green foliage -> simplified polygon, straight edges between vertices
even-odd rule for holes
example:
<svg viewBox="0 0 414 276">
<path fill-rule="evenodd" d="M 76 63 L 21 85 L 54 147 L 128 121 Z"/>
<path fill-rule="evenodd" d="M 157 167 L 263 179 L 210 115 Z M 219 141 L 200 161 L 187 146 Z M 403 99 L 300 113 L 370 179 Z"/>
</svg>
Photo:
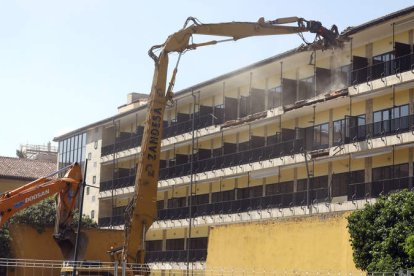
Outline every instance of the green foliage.
<svg viewBox="0 0 414 276">
<path fill-rule="evenodd" d="M 9 234 L 8 223 L 7 223 L 1 228 L 0 229 L 0 258 L 11 258 L 12 256 L 11 252 L 10 243 L 11 239 Z"/>
<path fill-rule="evenodd" d="M 32 226 L 40 233 L 44 231 L 45 227 L 54 225 L 56 213 L 56 203 L 54 198 L 47 198 L 39 203 L 24 209 L 13 216 L 12 221 L 15 223 L 24 224 L 28 224 Z"/>
<path fill-rule="evenodd" d="M 26 224 L 30 225 L 36 229 L 40 233 L 44 231 L 46 227 L 50 226 L 54 226 L 55 222 L 56 210 L 56 202 L 54 198 L 48 198 L 34 205 L 24 209 L 18 213 L 17 213 L 8 221 L 13 223 Z M 0 257 L 5 258 L 9 258 L 13 256 L 11 256 L 10 245 L 11 239 L 9 234 L 8 223 L 5 223 L 3 227 L 0 230 Z M 83 214 L 82 223 L 82 228 L 96 228 L 97 224 L 91 219 Z M 72 227 L 76 227 L 79 217 L 79 210 L 74 210 L 74 218 L 73 222 Z"/>
<path fill-rule="evenodd" d="M 350 234 L 350 240 L 353 251 L 353 257 L 357 268 L 367 271 L 377 272 L 392 271 L 396 271 L 414 267 L 414 226 L 414 193 L 406 190 L 392 194 L 386 197 L 382 197 L 374 204 L 365 206 L 365 209 L 354 211 L 348 218 L 348 230 Z"/>
<path fill-rule="evenodd" d="M 16 155 L 18 158 L 22 158 L 23 159 L 27 158 L 27 154 L 21 150 L 16 150 Z"/>
<path fill-rule="evenodd" d="M 404 249 L 408 256 L 410 261 L 413 262 L 414 262 L 414 234 L 408 236 L 406 240 L 404 245 Z"/>
</svg>

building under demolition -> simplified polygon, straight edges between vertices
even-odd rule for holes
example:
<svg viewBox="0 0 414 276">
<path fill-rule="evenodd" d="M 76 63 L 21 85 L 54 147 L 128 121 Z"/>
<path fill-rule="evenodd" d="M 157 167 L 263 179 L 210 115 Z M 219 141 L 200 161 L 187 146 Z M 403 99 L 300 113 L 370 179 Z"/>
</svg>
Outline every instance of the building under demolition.
<svg viewBox="0 0 414 276">
<path fill-rule="evenodd" d="M 318 259 L 344 270 L 355 270 L 343 212 L 359 208 L 383 194 L 406 188 L 411 189 L 413 184 L 414 116 L 413 104 L 414 96 L 414 6 L 343 31 L 349 40 L 342 49 L 319 51 L 304 51 L 292 50 L 182 90 L 175 94 L 175 104 L 167 108 L 164 120 L 160 177 L 158 185 L 158 217 L 146 236 L 147 262 L 159 267 L 185 267 L 189 261 L 199 267 L 241 266 L 254 269 L 254 263 L 259 264 L 258 252 L 267 252 L 268 257 L 263 259 L 278 268 L 287 269 L 296 262 L 314 264 Z M 140 151 L 146 107 L 145 95 L 130 94 L 126 105 L 119 108 L 119 113 L 56 138 L 59 143 L 59 164 L 64 164 L 89 158 L 87 183 L 100 188 L 86 187 L 85 213 L 97 221 L 102 228 L 122 228 L 125 208 L 132 197 L 137 158 Z M 314 258 L 299 254 L 300 249 L 315 254 Z"/>
</svg>

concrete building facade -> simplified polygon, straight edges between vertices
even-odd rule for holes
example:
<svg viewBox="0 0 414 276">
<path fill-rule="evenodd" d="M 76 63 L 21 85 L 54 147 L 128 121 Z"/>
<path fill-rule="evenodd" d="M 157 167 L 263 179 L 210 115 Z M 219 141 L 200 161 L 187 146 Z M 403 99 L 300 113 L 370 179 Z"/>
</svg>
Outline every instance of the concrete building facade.
<svg viewBox="0 0 414 276">
<path fill-rule="evenodd" d="M 343 31 L 349 40 L 342 49 L 309 52 L 295 49 L 185 89 L 175 94 L 175 104 L 165 110 L 160 177 L 158 185 L 158 217 L 146 237 L 147 262 L 160 266 L 174 264 L 180 268 L 190 261 L 203 268 L 207 259 L 221 261 L 207 252 L 211 242 L 210 233 L 217 225 L 228 226 L 227 236 L 232 224 L 272 221 L 281 218 L 344 212 L 363 207 L 366 202 L 396 190 L 412 189 L 414 142 L 414 57 L 413 52 L 414 6 Z M 87 183 L 96 187 L 87 188 L 85 202 L 85 214 L 89 215 L 105 228 L 122 228 L 125 208 L 132 197 L 136 165 L 139 154 L 146 108 L 144 95 L 130 95 L 128 103 L 115 115 L 55 138 L 59 143 L 59 163 L 64 163 L 85 159 L 89 159 Z M 236 233 L 243 236 L 243 230 L 237 227 Z M 344 228 L 341 237 L 346 237 Z"/>
</svg>

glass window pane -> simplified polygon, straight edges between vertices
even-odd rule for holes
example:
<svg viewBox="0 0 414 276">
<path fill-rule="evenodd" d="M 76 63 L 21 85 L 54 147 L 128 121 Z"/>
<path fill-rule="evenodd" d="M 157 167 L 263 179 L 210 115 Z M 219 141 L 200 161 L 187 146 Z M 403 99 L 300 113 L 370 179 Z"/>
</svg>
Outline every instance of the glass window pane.
<svg viewBox="0 0 414 276">
<path fill-rule="evenodd" d="M 391 119 L 392 117 L 392 119 L 399 118 L 400 116 L 400 107 L 396 107 L 392 109 Z"/>
<path fill-rule="evenodd" d="M 321 145 L 326 145 L 330 142 L 328 140 L 329 136 L 328 125 L 327 123 L 322 125 L 321 126 Z"/>
<path fill-rule="evenodd" d="M 402 107 L 401 105 L 400 112 L 400 116 L 408 116 L 409 114 L 409 110 L 408 105 L 403 105 Z"/>
<path fill-rule="evenodd" d="M 385 120 L 389 120 L 390 118 L 390 110 L 384 110 L 382 113 L 382 119 Z"/>
<path fill-rule="evenodd" d="M 378 122 L 382 121 L 382 115 L 381 117 L 382 112 L 380 111 L 376 112 L 374 112 L 374 122 Z"/>
</svg>

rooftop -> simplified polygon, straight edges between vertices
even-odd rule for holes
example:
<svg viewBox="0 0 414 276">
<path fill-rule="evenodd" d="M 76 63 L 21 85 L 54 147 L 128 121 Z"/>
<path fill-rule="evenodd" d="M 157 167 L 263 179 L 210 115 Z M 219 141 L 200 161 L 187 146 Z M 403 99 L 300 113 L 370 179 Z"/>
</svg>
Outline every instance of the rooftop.
<svg viewBox="0 0 414 276">
<path fill-rule="evenodd" d="M 57 166 L 55 162 L 35 160 L 21 158 L 9 157 L 0 156 L 0 178 L 10 179 L 25 180 L 31 181 L 32 180 L 49 175 L 57 170 Z"/>
</svg>

